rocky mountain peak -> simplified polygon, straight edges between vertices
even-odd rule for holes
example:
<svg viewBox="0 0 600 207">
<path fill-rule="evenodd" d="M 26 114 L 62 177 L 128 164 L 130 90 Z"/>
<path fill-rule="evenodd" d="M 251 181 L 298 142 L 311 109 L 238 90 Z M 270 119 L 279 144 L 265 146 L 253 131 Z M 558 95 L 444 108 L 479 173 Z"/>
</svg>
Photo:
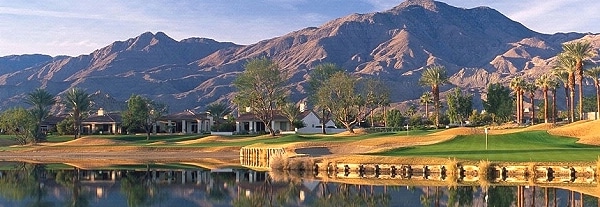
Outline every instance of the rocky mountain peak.
<svg viewBox="0 0 600 207">
<path fill-rule="evenodd" d="M 422 7 L 427 10 L 433 11 L 437 11 L 437 9 L 436 2 L 432 0 L 407 0 L 405 1 L 399 5 L 393 8 L 392 10 L 396 10 L 394 11 L 400 10 L 413 6 L 418 6 Z"/>
</svg>

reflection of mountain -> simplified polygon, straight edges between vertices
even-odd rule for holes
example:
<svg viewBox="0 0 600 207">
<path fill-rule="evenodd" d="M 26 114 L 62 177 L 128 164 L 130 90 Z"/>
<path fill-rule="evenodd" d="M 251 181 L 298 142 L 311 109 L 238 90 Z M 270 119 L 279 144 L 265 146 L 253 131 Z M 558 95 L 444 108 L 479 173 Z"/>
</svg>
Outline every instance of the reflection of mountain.
<svg viewBox="0 0 600 207">
<path fill-rule="evenodd" d="M 465 88 L 477 94 L 492 82 L 506 82 L 514 76 L 519 75 L 531 78 L 548 71 L 556 54 L 561 51 L 561 43 L 574 40 L 590 40 L 596 49 L 600 44 L 600 35 L 571 33 L 550 35 L 537 33 L 510 19 L 493 9 L 485 7 L 466 9 L 453 7 L 444 3 L 430 0 L 408 0 L 388 11 L 365 14 L 354 14 L 336 19 L 317 27 L 308 28 L 246 46 L 218 42 L 209 39 L 195 38 L 175 41 L 163 33 L 146 33 L 128 40 L 115 42 L 90 54 L 76 57 L 14 56 L 0 58 L 0 99 L 2 108 L 21 103 L 20 97 L 37 87 L 46 87 L 51 93 L 61 94 L 68 88 L 74 86 L 85 88 L 91 93 L 99 92 L 108 94 L 116 100 L 123 102 L 132 94 L 141 94 L 166 103 L 171 106 L 172 112 L 188 108 L 204 108 L 208 103 L 231 98 L 233 89 L 231 83 L 249 58 L 268 56 L 278 63 L 289 75 L 289 84 L 294 100 L 304 98 L 307 74 L 314 65 L 324 62 L 332 62 L 358 75 L 378 77 L 387 82 L 393 89 L 409 87 L 413 90 L 396 91 L 392 97 L 395 102 L 418 98 L 425 88 L 415 87 L 423 66 L 438 64 L 446 66 L 450 72 L 452 84 Z"/>
</svg>

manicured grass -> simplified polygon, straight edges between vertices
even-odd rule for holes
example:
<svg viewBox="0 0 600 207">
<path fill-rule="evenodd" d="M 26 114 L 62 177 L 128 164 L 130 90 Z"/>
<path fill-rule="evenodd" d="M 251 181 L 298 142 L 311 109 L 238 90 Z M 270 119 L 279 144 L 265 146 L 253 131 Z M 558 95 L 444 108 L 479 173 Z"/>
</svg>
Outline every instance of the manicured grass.
<svg viewBox="0 0 600 207">
<path fill-rule="evenodd" d="M 580 144 L 575 143 L 578 139 L 553 136 L 544 131 L 530 131 L 510 134 L 496 135 L 489 135 L 488 140 L 488 150 L 485 149 L 485 135 L 478 135 L 460 136 L 452 140 L 434 145 L 413 147 L 397 149 L 378 154 L 378 155 L 395 156 L 412 156 L 453 158 L 472 160 L 507 161 L 524 162 L 530 161 L 549 162 L 574 161 L 596 161 L 600 153 L 600 147 Z"/>
</svg>

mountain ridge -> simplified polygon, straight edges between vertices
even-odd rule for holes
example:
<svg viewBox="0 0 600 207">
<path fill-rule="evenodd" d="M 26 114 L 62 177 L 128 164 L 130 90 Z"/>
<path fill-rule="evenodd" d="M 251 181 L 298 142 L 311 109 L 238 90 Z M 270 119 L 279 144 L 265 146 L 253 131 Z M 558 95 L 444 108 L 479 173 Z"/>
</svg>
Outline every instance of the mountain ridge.
<svg viewBox="0 0 600 207">
<path fill-rule="evenodd" d="M 172 111 L 191 109 L 203 110 L 207 104 L 217 101 L 229 101 L 233 96 L 234 89 L 231 84 L 248 59 L 263 56 L 269 57 L 277 63 L 289 77 L 288 87 L 292 94 L 292 100 L 297 101 L 306 98 L 306 80 L 311 69 L 320 63 L 332 62 L 357 75 L 375 77 L 385 81 L 393 89 L 412 88 L 410 90 L 393 93 L 392 100 L 397 103 L 413 103 L 427 88 L 417 87 L 421 69 L 436 63 L 447 67 L 452 85 L 444 86 L 444 91 L 456 85 L 481 97 L 486 85 L 493 82 L 506 83 L 512 77 L 519 75 L 530 78 L 549 70 L 555 55 L 560 52 L 562 42 L 590 38 L 597 50 L 600 40 L 595 34 L 570 33 L 544 34 L 533 31 L 488 7 L 479 7 L 468 9 L 454 7 L 444 3 L 430 0 L 408 0 L 389 10 L 364 14 L 354 14 L 332 20 L 317 27 L 310 27 L 248 45 L 241 45 L 204 38 L 190 38 L 177 41 L 162 32 L 146 32 L 136 37 L 112 43 L 89 54 L 75 57 L 62 56 L 58 57 L 40 56 L 26 64 L 18 65 L 18 61 L 6 63 L 13 69 L 0 68 L 0 109 L 23 104 L 18 101 L 20 97 L 38 87 L 46 88 L 51 93 L 60 95 L 70 87 L 83 87 L 90 93 L 107 93 L 114 99 L 123 102 L 132 94 L 139 94 L 169 104 Z M 0 57 L 0 63 L 10 57 Z"/>
</svg>

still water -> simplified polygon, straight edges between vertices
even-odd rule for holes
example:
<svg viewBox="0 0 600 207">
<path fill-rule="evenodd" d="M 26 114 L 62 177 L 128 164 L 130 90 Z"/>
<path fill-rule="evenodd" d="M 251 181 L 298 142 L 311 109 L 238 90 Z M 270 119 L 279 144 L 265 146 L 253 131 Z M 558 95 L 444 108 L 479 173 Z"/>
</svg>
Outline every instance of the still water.
<svg viewBox="0 0 600 207">
<path fill-rule="evenodd" d="M 174 206 L 178 207 L 193 206 L 562 206 L 598 206 L 598 198 L 588 195 L 598 191 L 597 186 L 508 186 L 492 185 L 484 187 L 455 184 L 450 187 L 436 183 L 426 186 L 427 183 L 409 182 L 403 185 L 389 184 L 379 180 L 362 180 L 351 182 L 344 180 L 318 180 L 312 175 L 293 175 L 283 172 L 263 172 L 238 168 L 211 170 L 180 164 L 155 164 L 132 166 L 115 166 L 102 169 L 80 169 L 64 164 L 1 163 L 0 168 L 0 206 Z"/>
</svg>

